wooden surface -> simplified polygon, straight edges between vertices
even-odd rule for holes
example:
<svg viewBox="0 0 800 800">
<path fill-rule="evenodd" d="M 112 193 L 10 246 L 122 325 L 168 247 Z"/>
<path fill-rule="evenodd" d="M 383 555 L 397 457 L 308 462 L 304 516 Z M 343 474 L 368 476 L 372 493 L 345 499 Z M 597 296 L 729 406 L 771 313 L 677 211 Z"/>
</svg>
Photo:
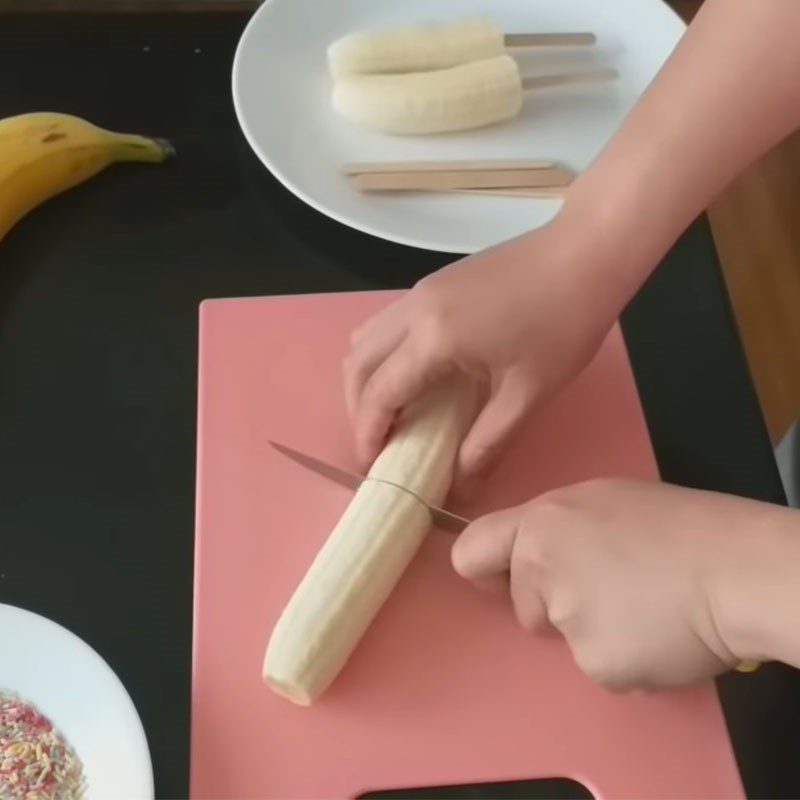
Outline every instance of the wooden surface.
<svg viewBox="0 0 800 800">
<path fill-rule="evenodd" d="M 747 355 L 773 442 L 777 443 L 800 413 L 800 133 L 796 133 L 738 179 L 709 210 L 712 228 Z"/>
<path fill-rule="evenodd" d="M 773 442 L 777 442 L 800 413 L 800 224 L 800 136 L 799 132 L 742 175 L 708 210 L 713 231 L 746 352 Z M 242 11 L 255 8 L 261 0 L 0 0 L 0 10 L 41 10 L 109 11 L 198 9 Z M 668 0 L 685 21 L 690 21 L 703 0 Z"/>
</svg>

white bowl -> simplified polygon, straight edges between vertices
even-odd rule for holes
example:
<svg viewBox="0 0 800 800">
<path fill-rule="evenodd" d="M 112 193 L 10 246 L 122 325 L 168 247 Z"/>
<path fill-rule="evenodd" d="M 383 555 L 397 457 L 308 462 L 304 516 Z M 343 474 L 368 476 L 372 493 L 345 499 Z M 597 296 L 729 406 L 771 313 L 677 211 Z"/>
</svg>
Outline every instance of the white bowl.
<svg viewBox="0 0 800 800">
<path fill-rule="evenodd" d="M 154 796 L 153 775 L 145 733 L 133 703 L 117 676 L 100 656 L 81 639 L 49 619 L 16 607 L 0 604 L 0 640 L 3 644 L 0 660 L 0 693 L 10 694 L 32 705 L 49 720 L 72 748 L 83 766 L 88 800 L 146 800 Z"/>
</svg>

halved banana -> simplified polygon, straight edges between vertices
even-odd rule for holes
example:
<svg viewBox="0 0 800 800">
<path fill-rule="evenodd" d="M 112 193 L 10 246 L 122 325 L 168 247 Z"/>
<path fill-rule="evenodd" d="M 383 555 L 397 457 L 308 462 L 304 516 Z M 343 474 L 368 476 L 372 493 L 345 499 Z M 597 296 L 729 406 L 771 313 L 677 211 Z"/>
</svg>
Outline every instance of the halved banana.
<svg viewBox="0 0 800 800">
<path fill-rule="evenodd" d="M 523 100 L 523 88 L 518 65 L 509 55 L 502 55 L 438 70 L 400 74 L 353 75 L 338 80 L 333 86 L 332 103 L 336 112 L 352 122 L 380 132 L 400 134 L 427 134 L 476 128 L 513 118 L 519 113 Z"/>
<path fill-rule="evenodd" d="M 377 73 L 402 73 L 441 69 L 469 62 L 493 57 L 504 54 L 504 35 L 502 30 L 491 18 L 475 17 L 448 23 L 434 23 L 413 25 L 387 30 L 361 31 L 347 35 L 334 42 L 328 49 L 328 63 L 331 74 L 335 79 L 347 75 Z"/>
</svg>

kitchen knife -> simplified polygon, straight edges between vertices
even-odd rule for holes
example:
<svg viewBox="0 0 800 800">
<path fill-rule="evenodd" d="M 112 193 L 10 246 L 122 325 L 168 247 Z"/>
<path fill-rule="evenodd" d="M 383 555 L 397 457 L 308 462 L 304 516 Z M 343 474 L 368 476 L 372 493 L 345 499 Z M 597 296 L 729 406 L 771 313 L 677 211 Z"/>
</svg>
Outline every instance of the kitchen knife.
<svg viewBox="0 0 800 800">
<path fill-rule="evenodd" d="M 340 485 L 355 490 L 366 480 L 381 480 L 385 483 L 392 483 L 382 479 L 371 478 L 350 472 L 287 446 L 270 440 L 270 445 L 283 455 L 310 470 Z M 418 497 L 421 502 L 428 507 L 435 525 L 443 530 L 453 533 L 458 534 L 471 522 L 467 519 L 426 503 Z M 391 484 L 404 491 L 410 491 L 397 484 Z"/>
</svg>

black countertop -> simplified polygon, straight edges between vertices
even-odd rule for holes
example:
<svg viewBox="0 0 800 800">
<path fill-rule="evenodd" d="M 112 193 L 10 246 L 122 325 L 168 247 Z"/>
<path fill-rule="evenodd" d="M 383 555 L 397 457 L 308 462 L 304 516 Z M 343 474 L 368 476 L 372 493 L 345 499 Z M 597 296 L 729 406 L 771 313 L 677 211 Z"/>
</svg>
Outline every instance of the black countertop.
<svg viewBox="0 0 800 800">
<path fill-rule="evenodd" d="M 0 117 L 31 110 L 64 110 L 108 127 L 169 137 L 179 150 L 177 160 L 168 166 L 121 165 L 44 205 L 20 223 L 0 246 L 0 535 L 3 541 L 0 600 L 46 615 L 80 635 L 106 659 L 130 692 L 144 723 L 153 757 L 157 797 L 186 797 L 188 785 L 198 303 L 208 297 L 409 287 L 416 279 L 456 258 L 383 242 L 341 226 L 300 203 L 264 170 L 239 133 L 229 91 L 233 51 L 247 16 L 230 14 L 86 15 L 0 15 Z M 624 315 L 623 325 L 662 476 L 669 481 L 784 502 L 772 452 L 741 351 L 706 221 L 701 218 L 685 235 Z M 729 675 L 719 685 L 743 777 L 750 797 L 800 797 L 800 679 L 795 671 L 771 664 L 754 675 Z"/>
</svg>

